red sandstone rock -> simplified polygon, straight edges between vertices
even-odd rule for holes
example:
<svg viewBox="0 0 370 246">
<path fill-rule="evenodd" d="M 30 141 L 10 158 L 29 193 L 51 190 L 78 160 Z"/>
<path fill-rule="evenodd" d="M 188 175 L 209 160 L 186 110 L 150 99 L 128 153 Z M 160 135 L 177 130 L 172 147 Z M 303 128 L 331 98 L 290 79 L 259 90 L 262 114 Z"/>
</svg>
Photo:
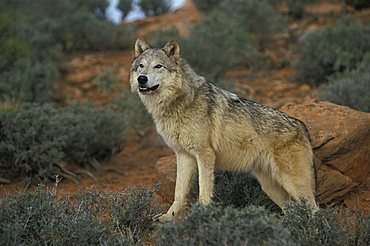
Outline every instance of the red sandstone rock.
<svg viewBox="0 0 370 246">
<path fill-rule="evenodd" d="M 366 181 L 370 173 L 370 114 L 354 110 L 350 108 L 323 101 L 313 100 L 302 104 L 292 105 L 286 105 L 281 108 L 282 111 L 294 117 L 303 121 L 306 125 L 311 137 L 315 156 L 321 161 L 317 164 L 318 191 L 317 196 L 319 203 L 325 203 L 342 198 L 355 186 Z"/>
</svg>

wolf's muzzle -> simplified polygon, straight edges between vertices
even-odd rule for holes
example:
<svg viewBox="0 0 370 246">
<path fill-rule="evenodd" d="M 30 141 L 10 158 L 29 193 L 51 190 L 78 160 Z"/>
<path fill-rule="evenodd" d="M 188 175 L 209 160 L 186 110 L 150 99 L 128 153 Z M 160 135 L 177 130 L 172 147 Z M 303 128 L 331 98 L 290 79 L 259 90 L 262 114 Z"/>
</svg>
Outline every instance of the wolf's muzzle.
<svg viewBox="0 0 370 246">
<path fill-rule="evenodd" d="M 149 86 L 147 82 L 148 82 L 148 77 L 143 75 L 140 75 L 137 79 L 139 86 L 139 91 L 142 93 L 149 93 L 149 92 L 157 90 L 159 88 L 159 84 L 154 86 L 150 87 Z"/>
</svg>

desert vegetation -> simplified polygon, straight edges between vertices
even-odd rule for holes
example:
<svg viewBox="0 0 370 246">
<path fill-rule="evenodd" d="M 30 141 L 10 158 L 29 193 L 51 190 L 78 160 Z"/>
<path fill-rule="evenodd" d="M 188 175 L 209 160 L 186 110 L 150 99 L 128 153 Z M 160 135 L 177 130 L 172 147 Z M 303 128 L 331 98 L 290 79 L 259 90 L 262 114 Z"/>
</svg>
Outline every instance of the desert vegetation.
<svg viewBox="0 0 370 246">
<path fill-rule="evenodd" d="M 121 150 L 124 144 L 123 140 L 127 129 L 127 122 L 125 117 L 110 110 L 89 105 L 76 104 L 63 109 L 57 109 L 47 104 L 43 105 L 28 104 L 13 108 L 7 108 L 0 111 L 1 126 L 0 163 L 2 176 L 12 179 L 27 178 L 35 182 L 44 181 L 56 174 L 71 178 L 75 175 L 58 164 L 63 160 L 85 167 L 92 167 L 99 168 L 99 161 L 107 160 L 114 154 Z"/>
<path fill-rule="evenodd" d="M 289 205 L 285 215 L 274 214 L 260 207 L 254 205 L 250 205 L 243 208 L 223 207 L 212 205 L 206 207 L 198 205 L 194 205 L 183 220 L 181 224 L 170 223 L 160 226 L 160 230 L 158 234 L 158 245 L 170 245 L 170 242 L 175 242 L 176 245 L 189 245 L 197 243 L 211 245 L 239 245 L 243 244 L 264 245 L 310 245 L 313 243 L 320 245 L 366 245 L 369 241 L 369 233 L 366 231 L 369 227 L 369 217 L 356 214 L 354 218 L 341 216 L 340 217 L 337 211 L 329 209 L 322 209 L 313 216 L 309 207 L 303 202 Z M 356 225 L 351 229 L 351 223 Z"/>
<path fill-rule="evenodd" d="M 25 245 L 43 244 L 58 245 L 142 245 L 150 241 L 160 245 L 187 245 L 196 244 L 219 245 L 261 244 L 274 245 L 310 245 L 314 243 L 318 245 L 368 245 L 370 238 L 370 215 L 339 212 L 333 208 L 322 209 L 313 215 L 310 207 L 303 202 L 293 203 L 288 206 L 285 215 L 256 205 L 252 199 L 244 206 L 229 204 L 227 206 L 217 203 L 205 207 L 198 204 L 193 205 L 180 223 L 171 222 L 161 225 L 155 223 L 152 218 L 163 210 L 154 195 L 159 186 L 150 189 L 143 187 L 135 187 L 119 192 L 104 192 L 97 190 L 83 192 L 73 197 L 66 197 L 56 202 L 56 195 L 58 190 L 57 185 L 48 189 L 39 185 L 34 191 L 27 193 L 23 192 L 14 197 L 5 195 L 0 201 L 0 239 L 4 245 L 20 244 Z M 252 185 L 245 188 L 253 189 Z"/>
<path fill-rule="evenodd" d="M 106 0 L 96 1 L 64 1 L 56 4 L 47 0 L 39 0 L 35 1 L 5 1 L 0 4 L 0 36 L 2 41 L 0 45 L 0 90 L 1 98 L 12 98 L 27 102 L 51 102 L 51 84 L 58 79 L 59 71 L 56 67 L 66 55 L 79 51 L 107 50 L 128 48 L 134 37 L 133 29 L 116 26 L 104 19 L 104 12 L 107 5 Z"/>
<path fill-rule="evenodd" d="M 325 28 L 307 34 L 303 41 L 303 47 L 297 66 L 297 75 L 299 80 L 316 85 L 318 85 L 326 82 L 327 78 L 332 75 L 342 73 L 356 68 L 362 66 L 368 66 L 369 62 L 370 40 L 370 30 L 368 25 L 364 25 L 358 22 L 356 19 L 344 18 L 338 20 L 336 26 L 329 25 L 324 27 Z"/>
<path fill-rule="evenodd" d="M 1 22 L 0 31 L 1 40 L 0 73 L 0 95 L 2 102 L 0 112 L 1 123 L 0 164 L 0 177 L 5 177 L 9 180 L 25 179 L 33 182 L 46 181 L 58 173 L 62 176 L 77 179 L 77 175 L 60 165 L 61 160 L 86 168 L 101 169 L 100 162 L 108 160 L 124 146 L 124 140 L 130 124 L 128 118 L 134 120 L 134 116 L 125 117 L 124 113 L 133 110 L 128 106 L 118 111 L 111 106 L 99 106 L 92 103 L 75 103 L 67 106 L 53 105 L 55 91 L 52 87 L 61 76 L 61 72 L 58 67 L 68 55 L 81 51 L 118 50 L 125 48 L 134 41 L 134 29 L 115 26 L 106 20 L 104 14 L 107 1 L 89 1 L 85 2 L 71 1 L 55 4 L 50 1 L 37 0 L 39 1 L 8 1 L 0 3 L 1 8 L 0 15 Z M 92 81 L 105 93 L 113 91 L 118 80 L 109 67 Z"/>
<path fill-rule="evenodd" d="M 154 226 L 152 217 L 160 211 L 160 205 L 153 200 L 155 188 L 151 190 L 143 187 L 136 187 L 119 192 L 104 192 L 93 190 L 78 194 L 75 198 L 66 197 L 59 201 L 54 201 L 58 191 L 56 186 L 52 188 L 45 190 L 43 186 L 38 186 L 34 191 L 27 193 L 21 193 L 16 197 L 5 196 L 0 201 L 0 219 L 0 238 L 3 245 L 37 245 L 41 244 L 58 245 L 139 245 L 145 242 Z"/>
<path fill-rule="evenodd" d="M 214 81 L 220 80 L 225 71 L 234 67 L 246 65 L 255 66 L 263 60 L 263 56 L 260 51 L 264 49 L 268 46 L 269 41 L 275 34 L 284 29 L 284 18 L 269 0 L 259 1 L 250 0 L 246 1 L 237 1 L 233 4 L 230 4 L 226 1 L 195 1 L 207 14 L 203 20 L 192 27 L 189 34 L 183 38 L 178 36 L 178 32 L 174 29 L 150 34 L 148 38 L 154 46 L 162 46 L 166 40 L 171 37 L 179 39 L 183 55 L 188 62 L 194 66 L 200 74 Z M 225 52 L 217 52 L 222 49 Z"/>
<path fill-rule="evenodd" d="M 289 204 L 284 214 L 267 196 L 251 173 L 217 171 L 213 203 L 206 207 L 196 203 L 199 188 L 195 177 L 191 190 L 189 206 L 181 221 L 161 225 L 153 221 L 154 216 L 164 211 L 168 201 L 157 194 L 162 194 L 160 185 L 146 187 L 133 184 L 118 191 L 108 191 L 115 181 L 111 176 L 105 178 L 107 185 L 104 189 L 97 188 L 67 196 L 60 193 L 64 182 L 77 182 L 107 173 L 107 164 L 120 153 L 126 159 L 125 147 L 138 148 L 132 155 L 139 156 L 144 141 L 163 146 L 163 141 L 150 139 L 152 120 L 137 96 L 128 89 L 127 77 L 117 77 L 118 72 L 129 70 L 130 64 L 118 65 L 132 49 L 134 41 L 142 24 L 113 24 L 106 19 L 105 10 L 108 5 L 106 0 L 68 1 L 35 0 L 31 1 L 0 1 L 0 188 L 7 191 L 0 194 L 0 241 L 5 245 L 261 245 L 370 245 L 370 218 L 366 212 L 350 210 L 340 206 L 325 206 L 314 215 L 304 201 Z M 280 69 L 286 69 L 294 74 L 289 80 L 289 87 L 305 84 L 318 98 L 365 112 L 370 112 L 370 24 L 368 20 L 369 1 L 364 0 L 346 1 L 323 1 L 343 5 L 342 11 L 323 15 L 307 11 L 307 6 L 322 3 L 318 0 L 285 1 L 263 0 L 238 0 L 231 3 L 225 0 L 192 0 L 200 12 L 201 18 L 193 23 L 186 23 L 186 33 L 175 25 L 165 28 L 152 28 L 141 34 L 155 47 L 163 46 L 169 39 L 178 39 L 182 56 L 202 75 L 214 82 L 246 94 L 251 93 L 256 100 L 271 87 L 252 89 L 243 80 L 226 82 L 231 74 L 240 74 L 238 79 L 248 74 L 248 79 L 253 80 L 262 74 L 270 74 Z M 88 59 L 95 60 L 94 68 L 85 73 L 99 74 L 90 78 L 77 101 L 68 100 L 68 91 L 63 91 L 63 85 L 76 82 L 65 79 L 71 71 L 64 66 L 74 58 L 85 66 Z M 162 15 L 171 11 L 171 1 L 144 1 L 120 0 L 118 5 L 123 19 L 137 6 L 153 22 Z M 152 180 L 154 167 L 149 166 L 150 178 L 142 174 L 146 164 L 131 157 L 144 180 Z M 86 100 L 83 93 L 93 91 L 109 99 L 103 102 Z M 117 54 L 123 54 L 116 60 L 99 65 L 100 54 Z M 7 188 L 6 182 L 32 188 L 25 191 L 4 195 L 15 187 Z M 140 136 L 140 144 L 127 143 L 130 134 Z M 273 93 L 284 96 L 285 91 L 281 89 Z M 129 179 L 128 174 L 123 174 L 119 179 Z M 83 87 L 85 82 L 79 82 L 75 85 Z M 121 165 L 127 165 L 120 158 Z"/>
</svg>

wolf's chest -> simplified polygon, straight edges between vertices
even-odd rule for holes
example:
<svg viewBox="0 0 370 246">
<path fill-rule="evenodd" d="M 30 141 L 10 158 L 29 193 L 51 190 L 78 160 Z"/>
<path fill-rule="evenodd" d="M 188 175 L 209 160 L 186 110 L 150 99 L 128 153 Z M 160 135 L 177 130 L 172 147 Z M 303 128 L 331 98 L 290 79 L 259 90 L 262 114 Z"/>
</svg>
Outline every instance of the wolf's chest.
<svg viewBox="0 0 370 246">
<path fill-rule="evenodd" d="M 182 151 L 191 152 L 199 146 L 199 140 L 197 136 L 197 131 L 193 128 L 195 128 L 191 121 L 185 123 L 180 121 L 170 120 L 164 122 L 156 122 L 157 131 L 162 137 L 168 146 L 177 151 Z"/>
</svg>

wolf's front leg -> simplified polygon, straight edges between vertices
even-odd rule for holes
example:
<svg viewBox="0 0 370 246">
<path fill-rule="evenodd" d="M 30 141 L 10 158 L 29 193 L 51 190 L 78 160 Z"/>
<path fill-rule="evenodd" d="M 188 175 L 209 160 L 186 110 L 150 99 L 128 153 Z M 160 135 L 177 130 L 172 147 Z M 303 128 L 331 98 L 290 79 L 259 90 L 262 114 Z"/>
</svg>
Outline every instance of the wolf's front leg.
<svg viewBox="0 0 370 246">
<path fill-rule="evenodd" d="M 175 191 L 175 196 L 174 201 L 172 205 L 169 209 L 167 213 L 159 217 L 159 221 L 163 223 L 174 219 L 184 207 L 186 204 L 186 197 L 189 192 L 191 184 L 191 179 L 196 167 L 196 163 L 195 159 L 191 156 L 187 154 L 183 153 L 176 153 L 177 165 L 177 173 Z"/>
<path fill-rule="evenodd" d="M 202 151 L 197 157 L 198 168 L 199 176 L 199 202 L 204 205 L 207 205 L 211 202 L 212 194 L 213 196 L 214 177 L 215 160 L 216 158 L 215 154 L 212 148 L 206 148 L 202 150 Z"/>
</svg>

